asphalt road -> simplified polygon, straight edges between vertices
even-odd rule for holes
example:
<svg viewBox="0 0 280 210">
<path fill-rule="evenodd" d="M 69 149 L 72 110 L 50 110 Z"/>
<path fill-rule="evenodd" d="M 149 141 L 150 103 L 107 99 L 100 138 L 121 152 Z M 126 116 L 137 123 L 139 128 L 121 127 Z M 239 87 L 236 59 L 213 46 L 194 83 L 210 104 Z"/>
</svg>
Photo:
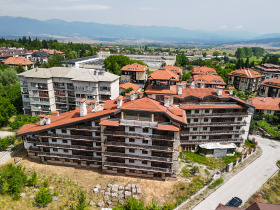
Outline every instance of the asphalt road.
<svg viewBox="0 0 280 210">
<path fill-rule="evenodd" d="M 198 205 L 192 210 L 215 210 L 219 203 L 226 204 L 231 198 L 236 196 L 242 199 L 244 204 L 256 191 L 260 189 L 263 184 L 279 169 L 276 165 L 277 160 L 280 160 L 280 142 L 262 138 L 258 136 L 254 136 L 258 142 L 263 151 L 262 155 L 252 163 L 233 177 Z"/>
</svg>

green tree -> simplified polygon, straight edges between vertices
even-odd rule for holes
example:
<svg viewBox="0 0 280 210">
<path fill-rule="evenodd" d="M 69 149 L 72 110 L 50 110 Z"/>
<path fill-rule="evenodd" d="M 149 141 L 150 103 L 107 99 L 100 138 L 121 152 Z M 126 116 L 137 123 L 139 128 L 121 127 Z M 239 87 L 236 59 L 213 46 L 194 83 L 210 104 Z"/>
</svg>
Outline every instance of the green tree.
<svg viewBox="0 0 280 210">
<path fill-rule="evenodd" d="M 40 188 L 40 190 L 37 194 L 35 198 L 35 202 L 36 206 L 41 207 L 45 207 L 50 203 L 52 202 L 52 196 L 49 189 L 45 188 Z"/>
<path fill-rule="evenodd" d="M 278 55 L 274 55 L 270 57 L 269 58 L 267 61 L 267 63 L 278 65 L 279 63 L 279 56 Z"/>
<path fill-rule="evenodd" d="M 214 51 L 213 54 L 213 56 L 219 56 L 221 54 L 217 51 Z"/>
<path fill-rule="evenodd" d="M 245 64 L 245 68 L 249 68 L 250 66 L 249 62 L 249 58 L 247 58 Z"/>
<path fill-rule="evenodd" d="M 235 53 L 235 55 L 237 59 L 244 58 L 245 57 L 245 53 L 244 48 L 238 48 Z"/>
<path fill-rule="evenodd" d="M 11 104 L 10 100 L 1 96 L 0 97 L 0 126 L 2 126 L 6 123 L 7 123 L 11 116 L 15 115 L 16 113 L 16 108 Z"/>
<path fill-rule="evenodd" d="M 74 59 L 78 58 L 78 53 L 75 51 L 71 51 L 70 53 L 69 51 L 68 59 Z"/>
</svg>

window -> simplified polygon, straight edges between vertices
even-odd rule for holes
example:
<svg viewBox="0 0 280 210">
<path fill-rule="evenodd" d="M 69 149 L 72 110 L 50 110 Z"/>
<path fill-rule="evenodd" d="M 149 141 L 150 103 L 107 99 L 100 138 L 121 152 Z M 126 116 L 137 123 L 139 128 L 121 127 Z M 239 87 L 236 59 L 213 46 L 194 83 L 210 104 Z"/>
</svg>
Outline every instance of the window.
<svg viewBox="0 0 280 210">
<path fill-rule="evenodd" d="M 96 153 L 97 156 L 101 156 L 101 153 Z"/>
<path fill-rule="evenodd" d="M 64 145 L 65 144 L 69 142 L 67 140 L 63 140 Z"/>
<path fill-rule="evenodd" d="M 146 133 L 150 132 L 149 131 L 149 128 L 143 128 L 143 132 Z"/>
<path fill-rule="evenodd" d="M 238 117 L 237 121 L 242 121 L 242 117 Z"/>
<path fill-rule="evenodd" d="M 159 101 L 163 101 L 164 99 L 164 95 L 156 95 L 156 100 Z"/>
<path fill-rule="evenodd" d="M 54 148 L 53 147 L 53 152 L 58 152 L 58 149 Z"/>
<path fill-rule="evenodd" d="M 66 149 L 63 150 L 64 153 L 68 153 L 70 151 Z"/>
<path fill-rule="evenodd" d="M 198 121 L 197 117 L 195 120 L 194 118 L 194 122 L 198 122 Z"/>
<path fill-rule="evenodd" d="M 195 113 L 199 113 L 199 110 L 195 110 Z"/>
<path fill-rule="evenodd" d="M 147 161 L 141 161 L 143 162 L 141 163 L 146 165 L 147 163 Z"/>
<path fill-rule="evenodd" d="M 199 129 L 197 128 L 193 128 L 193 131 L 197 131 Z"/>
<path fill-rule="evenodd" d="M 135 127 L 129 127 L 129 131 L 131 132 L 135 132 Z"/>
<path fill-rule="evenodd" d="M 129 159 L 129 163 L 134 163 L 134 160 Z"/>
<path fill-rule="evenodd" d="M 135 149 L 129 149 L 130 154 L 131 153 L 135 153 Z"/>
<path fill-rule="evenodd" d="M 148 151 L 142 150 L 142 154 L 148 154 Z"/>
<path fill-rule="evenodd" d="M 62 134 L 63 133 L 67 133 L 67 130 L 65 129 L 61 129 Z"/>
<path fill-rule="evenodd" d="M 144 144 L 148 144 L 148 140 L 142 140 L 143 145 Z"/>
<path fill-rule="evenodd" d="M 135 170 L 129 170 L 129 173 L 135 173 Z"/>
<path fill-rule="evenodd" d="M 129 139 L 130 144 L 131 143 L 134 143 L 135 141 L 135 139 Z"/>
<path fill-rule="evenodd" d="M 99 95 L 101 96 L 101 100 L 109 100 L 110 99 L 110 95 Z"/>
<path fill-rule="evenodd" d="M 210 110 L 207 110 L 206 108 L 205 113 L 210 113 Z"/>
<path fill-rule="evenodd" d="M 128 120 L 137 120 L 137 114 L 135 113 L 125 113 L 125 119 Z"/>
<path fill-rule="evenodd" d="M 150 114 L 143 113 L 139 113 L 138 115 L 139 117 L 139 121 L 150 121 Z"/>
<path fill-rule="evenodd" d="M 57 140 L 56 139 L 52 139 L 52 142 L 57 142 Z"/>
<path fill-rule="evenodd" d="M 208 128 L 207 127 L 203 127 L 203 131 L 207 131 Z"/>
<path fill-rule="evenodd" d="M 192 139 L 197 139 L 197 136 L 192 136 Z"/>
<path fill-rule="evenodd" d="M 101 146 L 101 143 L 97 142 L 96 145 L 97 146 Z"/>
</svg>

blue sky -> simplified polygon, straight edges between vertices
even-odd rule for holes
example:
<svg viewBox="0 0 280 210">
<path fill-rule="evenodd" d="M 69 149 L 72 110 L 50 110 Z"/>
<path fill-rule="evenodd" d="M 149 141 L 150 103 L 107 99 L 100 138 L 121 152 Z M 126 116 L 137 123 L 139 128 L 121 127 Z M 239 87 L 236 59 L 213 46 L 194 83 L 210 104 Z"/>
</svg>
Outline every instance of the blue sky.
<svg viewBox="0 0 280 210">
<path fill-rule="evenodd" d="M 116 24 L 143 25 L 155 25 L 181 27 L 187 29 L 215 31 L 247 31 L 261 34 L 268 33 L 280 33 L 280 0 L 136 0 L 49 0 L 45 1 L 35 0 L 0 0 L 0 15 L 28 17 L 42 20 L 53 19 L 62 19 L 68 21 L 81 21 Z"/>
</svg>

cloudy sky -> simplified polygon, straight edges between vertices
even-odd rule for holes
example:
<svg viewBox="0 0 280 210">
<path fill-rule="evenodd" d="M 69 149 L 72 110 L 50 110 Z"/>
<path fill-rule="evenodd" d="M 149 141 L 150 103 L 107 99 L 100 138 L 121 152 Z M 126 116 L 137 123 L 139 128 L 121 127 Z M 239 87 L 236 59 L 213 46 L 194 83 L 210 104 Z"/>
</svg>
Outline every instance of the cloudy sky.
<svg viewBox="0 0 280 210">
<path fill-rule="evenodd" d="M 143 25 L 150 25 L 173 26 L 191 29 L 213 31 L 226 31 L 239 30 L 257 33 L 261 34 L 266 33 L 280 33 L 280 0 L 49 0 L 45 1 L 35 0 L 0 0 L 0 15 L 28 17 L 42 20 L 53 19 L 60 19 L 68 21 L 81 21 L 116 24 Z"/>
</svg>

